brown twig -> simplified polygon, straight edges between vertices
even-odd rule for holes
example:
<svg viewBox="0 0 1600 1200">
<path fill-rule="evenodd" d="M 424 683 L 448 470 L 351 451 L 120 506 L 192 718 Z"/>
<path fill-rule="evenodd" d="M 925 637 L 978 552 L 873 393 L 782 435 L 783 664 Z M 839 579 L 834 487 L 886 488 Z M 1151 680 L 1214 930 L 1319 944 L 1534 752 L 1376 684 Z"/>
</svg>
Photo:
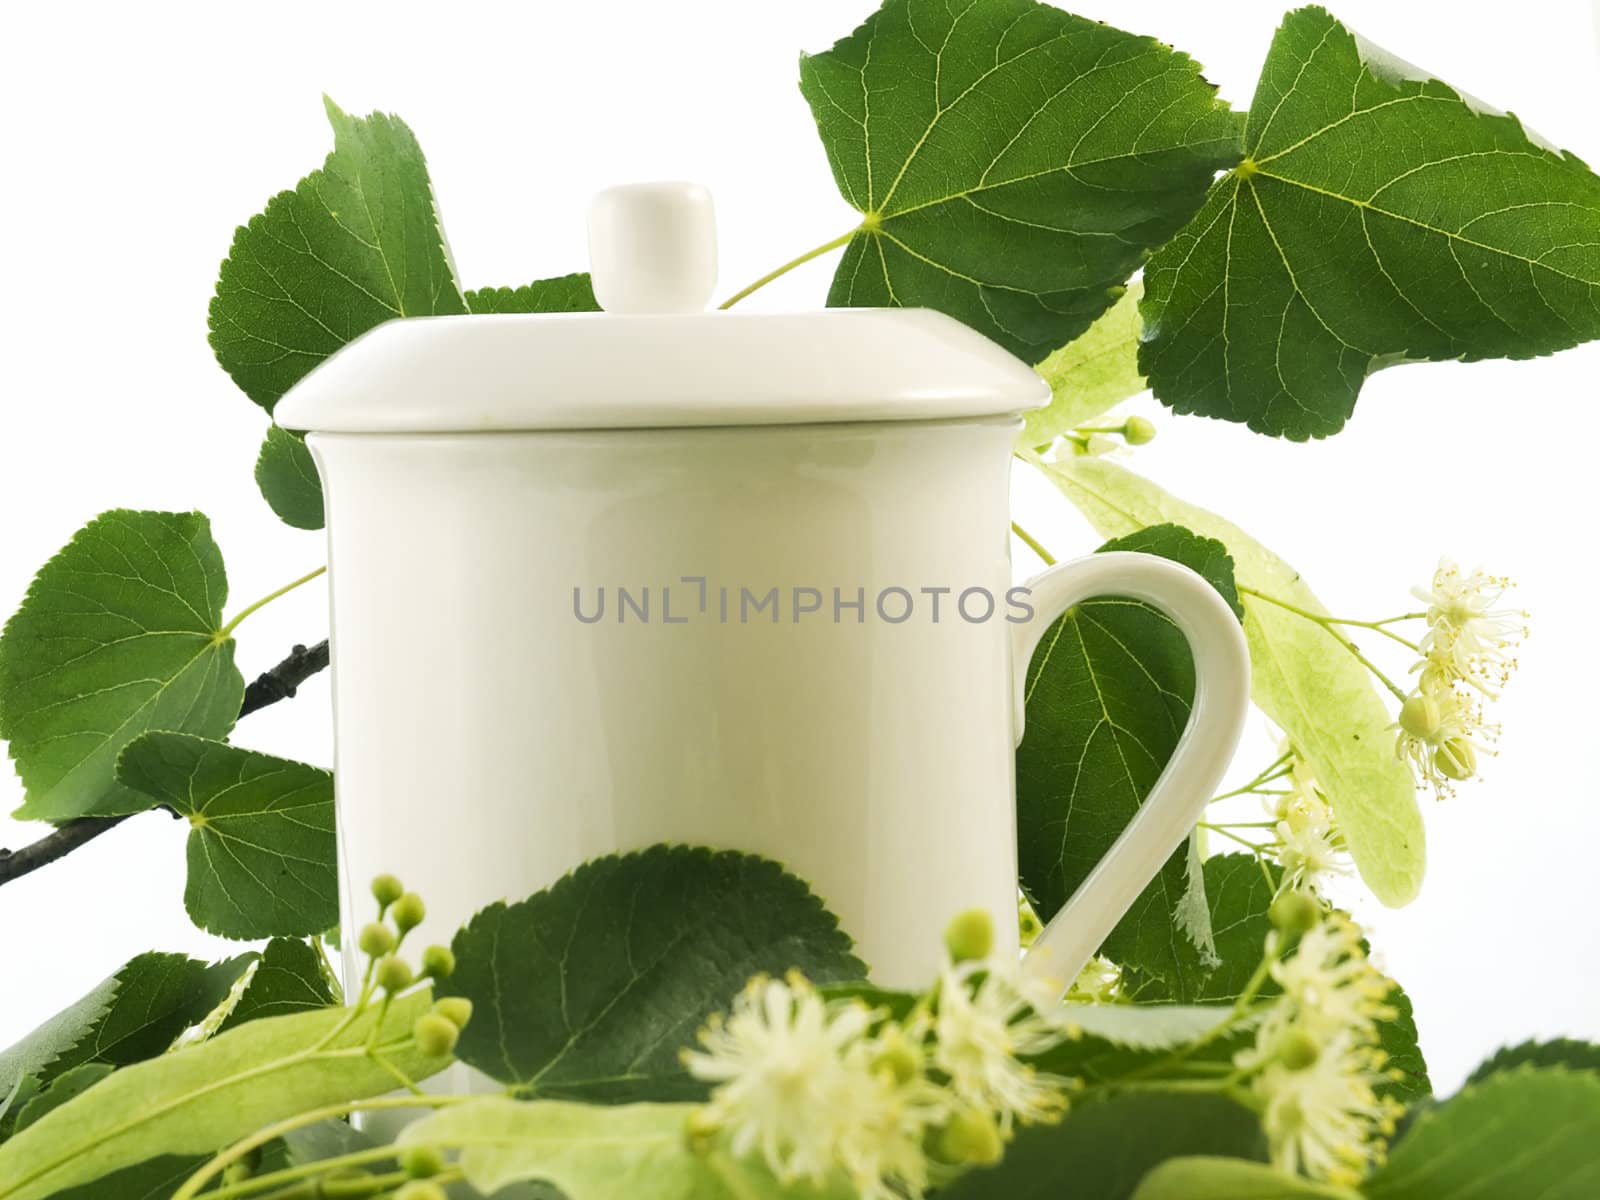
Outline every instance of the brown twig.
<svg viewBox="0 0 1600 1200">
<path fill-rule="evenodd" d="M 0 848 L 0 886 L 63 857 L 118 825 L 136 813 L 109 817 L 81 817 L 64 822 L 48 835 L 15 851 Z M 297 687 L 329 665 L 329 643 L 325 640 L 312 647 L 296 645 L 282 661 L 249 684 L 245 691 L 239 714 L 241 718 L 296 694 Z"/>
</svg>

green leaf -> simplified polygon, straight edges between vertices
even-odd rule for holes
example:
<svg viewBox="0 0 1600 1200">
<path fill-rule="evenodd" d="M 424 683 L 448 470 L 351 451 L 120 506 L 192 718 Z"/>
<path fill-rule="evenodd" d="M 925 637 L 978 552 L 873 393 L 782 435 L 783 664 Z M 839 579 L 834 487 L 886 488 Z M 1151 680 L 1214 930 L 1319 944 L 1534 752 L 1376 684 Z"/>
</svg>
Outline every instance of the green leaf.
<svg viewBox="0 0 1600 1200">
<path fill-rule="evenodd" d="M 320 480 L 315 463 L 302 434 L 291 432 L 275 424 L 268 429 L 255 466 L 255 477 L 259 490 L 277 516 L 289 526 L 306 530 L 321 530 L 325 524 L 324 504 Z"/>
<path fill-rule="evenodd" d="M 1030 363 L 1081 335 L 1109 305 L 1148 249 L 1168 240 L 1198 208 L 1216 171 L 1239 161 L 1241 125 L 1187 57 L 1160 43 L 1029 0 L 889 0 L 858 29 L 826 52 L 801 58 L 800 79 L 841 193 L 863 216 L 838 268 L 827 302 L 847 306 L 907 305 L 937 308 L 981 331 Z"/>
<path fill-rule="evenodd" d="M 559 313 L 601 311 L 593 292 L 588 273 L 575 273 L 541 280 L 515 288 L 503 287 L 479 289 L 467 292 L 465 298 L 468 309 L 475 314 L 512 313 Z"/>
<path fill-rule="evenodd" d="M 1469 1086 L 1446 1102 L 1423 1113 L 1362 1188 L 1367 1200 L 1525 1200 L 1592 1200 L 1600 1183 L 1600 1075 L 1587 1071 L 1522 1066 Z"/>
<path fill-rule="evenodd" d="M 1302 439 L 1336 433 L 1350 416 L 1365 378 L 1379 368 L 1403 361 L 1532 357 L 1600 336 L 1600 181 L 1579 159 L 1539 143 L 1511 116 L 1490 112 L 1358 38 L 1320 7 L 1289 13 L 1276 35 L 1262 72 L 1245 133 L 1246 161 L 1215 187 L 1195 221 L 1156 254 L 1146 269 L 1143 311 L 1148 339 L 1139 359 L 1158 397 L 1176 410 L 1246 422 L 1254 430 Z"/>
<path fill-rule="evenodd" d="M 47 1113 L 79 1095 L 112 1073 L 116 1068 L 107 1063 L 90 1062 L 82 1064 L 62 1073 L 45 1091 L 31 1099 L 21 1111 L 12 1130 L 17 1132 L 31 1125 Z"/>
<path fill-rule="evenodd" d="M 339 920 L 332 774 L 319 768 L 184 734 L 158 732 L 145 735 L 125 748 L 117 766 L 120 781 L 190 820 L 185 908 L 197 925 L 221 936 L 243 938 L 317 934 Z"/>
<path fill-rule="evenodd" d="M 249 1021 L 327 1007 L 336 1003 L 320 957 L 308 942 L 297 938 L 279 937 L 271 940 L 262 952 L 246 988 L 221 1026 L 224 1031 Z"/>
<path fill-rule="evenodd" d="M 1544 1067 L 1560 1066 L 1575 1070 L 1586 1070 L 1600 1072 L 1600 1044 L 1566 1038 L 1543 1042 L 1533 1040 L 1502 1048 L 1476 1068 L 1467 1080 L 1468 1084 L 1478 1083 L 1494 1075 L 1525 1065 Z"/>
<path fill-rule="evenodd" d="M 1051 386 L 1053 397 L 1047 406 L 1024 413 L 1024 426 L 1017 443 L 1024 447 L 1039 447 L 1098 417 L 1117 404 L 1147 389 L 1136 362 L 1142 327 L 1137 310 L 1143 284 L 1132 282 L 1118 301 L 1094 322 L 1087 331 L 1040 362 L 1036 368 Z"/>
<path fill-rule="evenodd" d="M 265 210 L 236 231 L 227 259 L 223 262 L 209 312 L 210 341 L 220 364 L 251 399 L 270 412 L 280 397 L 318 363 L 367 330 L 391 318 L 466 312 L 440 224 L 423 155 L 410 129 L 396 117 L 379 113 L 354 119 L 326 99 L 326 111 L 334 131 L 334 149 L 322 167 L 270 201 Z"/>
<path fill-rule="evenodd" d="M 255 1021 L 179 1052 L 123 1068 L 86 1093 L 52 1111 L 0 1147 L 0 1200 L 37 1200 L 162 1155 L 206 1155 L 273 1122 L 319 1106 L 383 1093 L 394 1088 L 395 1077 L 364 1050 L 378 1012 L 374 1007 L 343 1028 L 348 1010 L 329 1009 Z M 426 989 L 395 1000 L 385 1016 L 378 1037 L 391 1064 L 417 1081 L 446 1066 L 448 1059 L 423 1057 L 408 1036 L 412 1024 L 432 1003 Z"/>
<path fill-rule="evenodd" d="M 1388 1056 L 1388 1067 L 1399 1073 L 1399 1078 L 1379 1086 L 1377 1094 L 1390 1096 L 1404 1104 L 1410 1105 L 1432 1096 L 1432 1085 L 1420 1046 L 1411 1003 L 1406 993 L 1397 984 L 1386 997 L 1386 1003 L 1397 1012 L 1395 1018 L 1378 1022 L 1379 1046 Z"/>
<path fill-rule="evenodd" d="M 1196 1157 L 1172 1160 L 1156 1168 L 1133 1194 L 1133 1200 L 1361 1200 L 1357 1193 L 1344 1188 L 1321 1184 L 1264 1165 L 1231 1158 Z"/>
<path fill-rule="evenodd" d="M 168 1200 L 185 1179 L 206 1162 L 206 1156 L 161 1156 L 127 1167 L 85 1184 L 55 1193 L 50 1200 Z M 212 1184 L 203 1189 L 202 1195 L 215 1189 Z"/>
<path fill-rule="evenodd" d="M 0 1054 L 0 1095 L 9 1091 L 19 1077 L 29 1074 L 45 1085 L 78 1065 L 94 1062 L 123 1066 L 163 1054 L 180 1034 L 203 1018 L 224 999 L 246 967 L 246 958 L 228 959 L 211 965 L 176 954 L 150 952 L 136 957 L 77 1001 Z"/>
<path fill-rule="evenodd" d="M 659 845 L 640 853 L 603 858 L 584 865 L 545 891 L 515 905 L 495 904 L 478 913 L 453 939 L 457 968 L 440 991 L 463 995 L 497 1019 L 469 1022 L 455 1051 L 461 1059 L 501 1081 L 542 1096 L 619 1101 L 699 1097 L 705 1090 L 684 1073 L 677 1057 L 709 1015 L 724 1010 L 752 975 L 797 969 L 817 983 L 862 978 L 866 971 L 850 951 L 851 941 L 806 886 L 770 861 L 738 853 Z"/>
<path fill-rule="evenodd" d="M 1142 1093 L 1078 1107 L 1059 1125 L 1024 1128 L 1007 1148 L 1004 1159 L 993 1168 L 970 1171 L 939 1193 L 941 1200 L 1058 1200 L 1071 1196 L 1095 1200 L 1128 1200 L 1151 1168 L 1177 1156 L 1203 1154 L 1264 1158 L 1265 1144 L 1256 1118 L 1247 1110 L 1221 1096 L 1200 1094 Z"/>
<path fill-rule="evenodd" d="M 468 1183 L 486 1196 L 512 1183 L 540 1181 L 555 1185 L 568 1200 L 612 1200 L 623 1197 L 657 1200 L 847 1200 L 856 1193 L 841 1184 L 819 1189 L 800 1183 L 780 1186 L 762 1166 L 732 1158 L 723 1151 L 692 1149 L 685 1125 L 695 1106 L 684 1104 L 631 1104 L 603 1108 L 558 1101 L 518 1101 L 497 1097 L 487 1097 L 441 1110 L 404 1130 L 400 1145 L 422 1144 L 461 1149 L 459 1164 Z"/>
<path fill-rule="evenodd" d="M 128 742 L 149 729 L 172 729 L 213 737 L 225 736 L 237 719 L 245 684 L 234 662 L 234 642 L 220 633 L 227 586 L 221 556 L 203 514 L 113 510 L 94 519 L 36 574 L 22 605 L 0 633 L 0 729 L 28 792 L 16 818 L 61 821 L 88 814 L 105 815 L 135 812 L 151 807 L 149 798 L 119 785 L 113 777 L 116 757 Z"/>
<path fill-rule="evenodd" d="M 1043 636 L 1027 674 L 1025 735 L 1016 755 L 1020 874 L 1040 919 L 1053 918 L 1128 825 L 1169 759 L 1188 720 L 1194 688 L 1193 659 L 1186 640 L 1171 621 L 1144 603 L 1109 597 L 1085 603 L 1058 620 Z M 1185 849 L 1174 854 L 1104 944 L 1104 955 L 1165 981 L 1173 998 L 1187 1000 L 1196 995 L 1208 967 L 1201 946 L 1180 930 L 1180 902 L 1187 889 Z M 1222 545 L 1174 526 L 1162 526 L 1107 543 L 1101 550 L 1129 550 L 1161 555 L 1197 570 L 1237 609 L 1230 562 Z"/>
<path fill-rule="evenodd" d="M 1271 867 L 1272 879 L 1252 854 L 1240 853 L 1214 856 L 1204 861 L 1203 870 L 1218 964 L 1207 977 L 1194 998 L 1200 1002 L 1229 1003 L 1238 998 L 1263 958 L 1266 937 L 1271 927 L 1267 912 L 1276 890 L 1276 869 Z"/>
<path fill-rule="evenodd" d="M 467 312 L 436 212 L 422 149 L 400 118 L 375 112 L 366 118 L 350 117 L 331 101 L 325 101 L 333 131 L 333 155 L 289 192 L 280 192 L 245 226 L 238 227 L 210 303 L 211 349 L 241 390 L 270 413 L 282 395 L 328 355 L 387 319 Z"/>
<path fill-rule="evenodd" d="M 1221 541 L 1232 556 L 1245 607 L 1245 629 L 1252 659 L 1254 701 L 1289 737 L 1330 800 L 1362 878 L 1382 903 L 1398 907 L 1416 897 L 1425 864 L 1423 829 L 1412 777 L 1394 755 L 1393 719 L 1366 670 L 1327 629 L 1251 593 L 1261 593 L 1310 612 L 1327 612 L 1296 570 L 1231 522 L 1172 496 L 1150 482 L 1105 459 L 1082 457 L 1041 467 L 1104 537 L 1124 535 L 1154 524 L 1173 522 Z"/>
</svg>

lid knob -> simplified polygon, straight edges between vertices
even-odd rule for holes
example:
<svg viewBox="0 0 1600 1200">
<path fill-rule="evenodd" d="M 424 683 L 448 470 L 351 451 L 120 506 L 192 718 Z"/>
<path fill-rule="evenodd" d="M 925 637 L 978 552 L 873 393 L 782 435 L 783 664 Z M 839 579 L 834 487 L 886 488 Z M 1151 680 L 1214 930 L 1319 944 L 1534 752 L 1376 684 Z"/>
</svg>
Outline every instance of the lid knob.
<svg viewBox="0 0 1600 1200">
<path fill-rule="evenodd" d="M 614 186 L 596 194 L 588 216 L 592 285 L 602 308 L 612 313 L 685 313 L 702 311 L 710 298 L 718 275 L 715 220 L 711 195 L 705 187 L 687 182 L 653 182 Z"/>
</svg>

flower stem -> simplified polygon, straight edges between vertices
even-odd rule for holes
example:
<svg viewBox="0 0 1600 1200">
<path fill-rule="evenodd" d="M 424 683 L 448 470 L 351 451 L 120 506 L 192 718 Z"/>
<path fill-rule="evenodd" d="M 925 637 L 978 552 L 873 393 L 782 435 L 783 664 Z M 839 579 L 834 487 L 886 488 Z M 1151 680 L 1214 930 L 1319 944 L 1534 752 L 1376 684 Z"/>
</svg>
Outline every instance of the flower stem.
<svg viewBox="0 0 1600 1200">
<path fill-rule="evenodd" d="M 863 228 L 858 226 L 839 236 L 800 255 L 749 284 L 718 306 L 720 310 L 727 310 L 756 291 L 798 267 L 849 242 Z"/>
<path fill-rule="evenodd" d="M 246 618 L 261 608 L 291 591 L 323 575 L 328 568 L 324 565 L 281 587 L 250 604 L 232 618 L 216 635 L 216 640 L 220 642 L 230 637 L 236 627 Z"/>
<path fill-rule="evenodd" d="M 171 1200 L 193 1200 L 211 1179 L 258 1148 L 285 1134 L 323 1120 L 342 1117 L 353 1113 L 423 1107 L 443 1107 L 471 1099 L 464 1095 L 441 1094 L 416 1096 L 390 1097 L 343 1102 L 308 1111 L 268 1126 L 216 1155 L 193 1173 L 173 1195 Z M 394 1146 L 383 1146 L 345 1156 L 340 1159 L 306 1164 L 220 1188 L 207 1194 L 213 1200 L 224 1200 L 279 1183 L 287 1183 L 324 1172 L 334 1165 L 351 1166 L 393 1158 L 396 1152 Z"/>
<path fill-rule="evenodd" d="M 1334 626 L 1341 625 L 1359 625 L 1370 628 L 1370 623 L 1343 621 L 1301 608 L 1253 588 L 1240 584 L 1237 590 L 1311 621 L 1320 626 L 1365 667 L 1370 673 L 1387 687 L 1403 703 L 1409 694 L 1399 687 L 1383 672 L 1351 641 L 1340 633 Z M 1387 631 L 1379 630 L 1415 649 L 1414 645 Z"/>
<path fill-rule="evenodd" d="M 1043 545 L 1018 523 L 1014 521 L 1010 524 L 1012 532 L 1032 550 L 1046 565 L 1055 565 L 1057 560 Z"/>
</svg>

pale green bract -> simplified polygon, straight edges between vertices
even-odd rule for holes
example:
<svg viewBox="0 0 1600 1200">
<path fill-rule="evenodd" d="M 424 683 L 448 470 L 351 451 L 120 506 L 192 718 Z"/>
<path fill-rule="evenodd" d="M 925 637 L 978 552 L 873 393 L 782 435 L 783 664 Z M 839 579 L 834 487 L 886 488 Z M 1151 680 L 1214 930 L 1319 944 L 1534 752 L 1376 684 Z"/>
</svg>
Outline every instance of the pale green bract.
<svg viewBox="0 0 1600 1200">
<path fill-rule="evenodd" d="M 1394 755 L 1393 719 L 1365 669 L 1326 628 L 1246 592 L 1249 588 L 1319 615 L 1326 611 L 1296 570 L 1231 522 L 1176 498 L 1136 474 L 1103 459 L 1083 457 L 1040 466 L 1102 535 L 1122 535 L 1156 523 L 1173 522 L 1221 541 L 1232 555 L 1245 609 L 1255 702 L 1288 736 L 1329 798 L 1362 878 L 1384 905 L 1401 906 L 1417 895 L 1425 866 L 1424 835 L 1412 777 Z"/>
<path fill-rule="evenodd" d="M 490 1097 L 446 1108 L 405 1129 L 400 1139 L 401 1145 L 429 1144 L 461 1151 L 459 1164 L 467 1181 L 486 1196 L 516 1182 L 542 1181 L 558 1187 L 567 1200 L 618 1200 L 623 1197 L 674 1200 L 852 1200 L 856 1193 L 841 1180 L 827 1187 L 812 1187 L 803 1182 L 781 1186 L 761 1165 L 736 1159 L 718 1148 L 691 1146 L 686 1126 L 695 1106 L 684 1104 L 636 1104 L 602 1107 L 559 1101 L 520 1101 Z"/>
<path fill-rule="evenodd" d="M 1289 1175 L 1267 1165 L 1233 1158 L 1211 1157 L 1192 1157 L 1169 1160 L 1148 1174 L 1134 1193 L 1132 1200 L 1361 1200 L 1360 1194 L 1345 1188 L 1316 1183 L 1301 1177 Z"/>
<path fill-rule="evenodd" d="M 865 219 L 850 239 L 827 300 L 834 306 L 927 306 L 953 315 L 1032 364 L 1080 334 L 1114 301 L 1148 249 L 1165 241 L 1197 210 L 1216 171 L 1238 162 L 1240 124 L 1190 58 L 1158 42 L 1026 0 L 889 0 L 858 29 L 826 52 L 801 58 L 800 80 L 842 195 Z"/>
<path fill-rule="evenodd" d="M 1244 164 L 1217 185 L 1192 223 L 1156 253 L 1145 272 L 1146 338 L 1140 360 L 1157 396 L 1176 410 L 1245 422 L 1255 430 L 1301 440 L 1336 433 L 1349 418 L 1365 378 L 1379 368 L 1403 361 L 1533 357 L 1600 336 L 1600 180 L 1582 161 L 1530 138 L 1515 118 L 1483 110 L 1448 87 L 1362 42 L 1327 12 L 1311 6 L 1286 16 L 1266 60 L 1247 123 Z"/>
<path fill-rule="evenodd" d="M 151 799 L 116 782 L 115 759 L 127 743 L 149 729 L 174 729 L 210 737 L 223 737 L 237 721 L 245 684 L 234 662 L 234 641 L 222 634 L 222 612 L 228 591 L 222 557 L 203 514 L 115 510 L 95 518 L 38 572 L 22 605 L 0 634 L 0 730 L 27 791 L 17 818 L 58 821 L 90 814 L 107 816 L 149 809 Z"/>
<path fill-rule="evenodd" d="M 193 1047 L 121 1069 L 0 1145 L 0 1200 L 38 1200 L 157 1156 L 209 1154 L 278 1120 L 321 1106 L 385 1093 L 395 1086 L 395 1075 L 366 1054 L 365 1044 L 379 1013 L 375 1006 L 340 1031 L 349 1011 L 330 1009 L 254 1021 Z M 408 1037 L 412 1024 L 432 1003 L 426 989 L 395 1000 L 384 1018 L 378 1041 L 394 1066 L 417 1081 L 443 1068 L 450 1059 L 424 1057 Z"/>
<path fill-rule="evenodd" d="M 184 734 L 155 732 L 141 736 L 123 751 L 117 765 L 118 780 L 190 821 L 185 905 L 196 925 L 225 937 L 242 938 L 318 934 L 336 925 L 339 918 L 332 774 L 319 768 Z"/>
<path fill-rule="evenodd" d="M 1148 385 L 1138 370 L 1137 357 L 1142 327 L 1138 311 L 1143 285 L 1135 280 L 1117 302 L 1099 317 L 1088 330 L 1037 364 L 1036 369 L 1052 387 L 1052 399 L 1046 406 L 1024 413 L 1024 427 L 1017 440 L 1021 447 L 1041 447 L 1104 414 L 1113 406 L 1145 390 Z"/>
</svg>

